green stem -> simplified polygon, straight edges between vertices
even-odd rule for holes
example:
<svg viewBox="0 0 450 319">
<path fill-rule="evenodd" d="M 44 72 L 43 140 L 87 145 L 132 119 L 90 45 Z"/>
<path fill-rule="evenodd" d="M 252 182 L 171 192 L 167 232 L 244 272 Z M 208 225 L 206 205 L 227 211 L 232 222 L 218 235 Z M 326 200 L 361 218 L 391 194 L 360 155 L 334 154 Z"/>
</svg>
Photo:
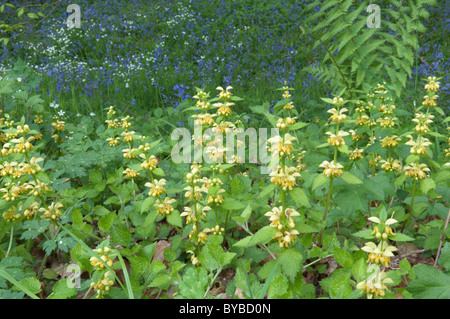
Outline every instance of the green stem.
<svg viewBox="0 0 450 319">
<path fill-rule="evenodd" d="M 414 201 L 415 197 L 415 193 L 417 181 L 418 180 L 414 179 L 413 184 L 413 186 L 411 198 L 410 209 L 409 211 L 412 216 L 413 210 Z M 406 222 L 405 222 L 402 227 L 401 232 L 403 232 L 405 228 L 406 224 Z"/>
<path fill-rule="evenodd" d="M 322 222 L 324 223 L 326 222 L 329 205 L 331 197 L 331 193 L 333 184 L 334 177 L 332 176 L 331 175 L 330 180 L 329 187 L 325 209 L 323 218 Z M 321 246 L 321 242 L 323 233 L 323 229 L 326 227 L 324 226 L 321 230 L 320 235 L 319 233 L 318 245 Z"/>
<path fill-rule="evenodd" d="M 14 230 L 14 225 L 12 225 L 10 235 L 10 239 L 8 249 L 6 253 L 5 257 L 9 257 L 8 256 L 10 252 L 10 248 L 11 250 L 12 245 Z"/>
<path fill-rule="evenodd" d="M 43 270 L 43 268 L 46 262 L 48 256 L 49 255 L 45 254 L 40 267 L 37 277 L 38 279 L 39 280 Z"/>
</svg>

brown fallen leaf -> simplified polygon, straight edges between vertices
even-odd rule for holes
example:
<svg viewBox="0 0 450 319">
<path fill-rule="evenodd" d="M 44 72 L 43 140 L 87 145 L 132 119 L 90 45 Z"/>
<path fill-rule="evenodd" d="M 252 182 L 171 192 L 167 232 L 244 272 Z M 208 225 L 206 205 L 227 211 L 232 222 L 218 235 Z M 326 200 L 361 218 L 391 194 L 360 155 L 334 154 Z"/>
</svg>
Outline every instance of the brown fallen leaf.
<svg viewBox="0 0 450 319">
<path fill-rule="evenodd" d="M 171 242 L 170 242 L 166 240 L 161 240 L 156 243 L 155 249 L 151 262 L 155 261 L 156 260 L 163 262 L 165 261 L 164 256 L 164 250 L 169 247 L 171 246 Z"/>
</svg>

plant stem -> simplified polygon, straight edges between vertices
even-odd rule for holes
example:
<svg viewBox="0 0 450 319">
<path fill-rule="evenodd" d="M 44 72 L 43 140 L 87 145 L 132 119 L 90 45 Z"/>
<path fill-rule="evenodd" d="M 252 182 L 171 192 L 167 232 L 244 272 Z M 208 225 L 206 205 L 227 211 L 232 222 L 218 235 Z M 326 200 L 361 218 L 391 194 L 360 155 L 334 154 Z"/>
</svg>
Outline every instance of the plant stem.
<svg viewBox="0 0 450 319">
<path fill-rule="evenodd" d="M 435 269 L 436 268 L 438 260 L 440 256 L 441 249 L 443 244 L 443 241 L 445 236 L 445 232 L 449 223 L 450 217 L 450 208 L 447 215 L 447 217 L 443 231 L 440 238 L 440 241 L 437 253 L 434 264 Z"/>
<path fill-rule="evenodd" d="M 12 248 L 12 243 L 14 231 L 14 225 L 12 225 L 10 233 L 10 239 L 8 249 L 6 253 L 5 257 L 9 257 L 8 256 L 10 252 L 11 246 Z"/>
<path fill-rule="evenodd" d="M 331 196 L 331 192 L 334 178 L 331 175 L 330 180 L 329 187 L 325 209 L 323 218 L 322 222 L 324 223 L 326 221 L 327 217 L 328 210 Z M 321 242 L 322 238 L 323 230 L 325 227 L 323 227 L 319 235 L 318 243 L 319 247 L 321 246 Z"/>
<path fill-rule="evenodd" d="M 411 215 L 413 213 L 413 209 L 415 194 L 416 187 L 417 181 L 418 180 L 414 179 L 413 184 L 412 194 L 411 197 L 410 209 L 409 211 Z M 404 231 L 406 224 L 406 222 L 405 222 L 402 227 L 402 232 Z"/>
</svg>

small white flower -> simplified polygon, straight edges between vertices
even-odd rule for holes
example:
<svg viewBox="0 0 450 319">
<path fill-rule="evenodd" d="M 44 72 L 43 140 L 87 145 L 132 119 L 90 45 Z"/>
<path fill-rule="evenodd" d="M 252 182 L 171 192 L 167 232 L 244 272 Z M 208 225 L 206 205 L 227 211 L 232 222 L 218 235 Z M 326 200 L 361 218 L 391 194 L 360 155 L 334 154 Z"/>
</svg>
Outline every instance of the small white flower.
<svg viewBox="0 0 450 319">
<path fill-rule="evenodd" d="M 65 113 L 66 112 L 62 110 L 61 109 L 58 113 L 59 116 L 63 116 Z"/>
<path fill-rule="evenodd" d="M 92 113 L 91 111 L 90 116 L 95 116 L 96 115 L 93 111 Z"/>
</svg>

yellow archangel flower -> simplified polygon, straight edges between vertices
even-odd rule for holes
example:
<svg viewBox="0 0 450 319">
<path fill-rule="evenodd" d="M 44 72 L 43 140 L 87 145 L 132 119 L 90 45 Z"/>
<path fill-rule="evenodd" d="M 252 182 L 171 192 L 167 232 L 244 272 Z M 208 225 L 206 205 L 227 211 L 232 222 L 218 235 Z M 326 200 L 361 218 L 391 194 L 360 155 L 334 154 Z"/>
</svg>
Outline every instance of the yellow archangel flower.
<svg viewBox="0 0 450 319">
<path fill-rule="evenodd" d="M 283 156 L 286 154 L 290 154 L 293 149 L 293 145 L 292 142 L 297 140 L 296 137 L 291 136 L 290 134 L 286 133 L 284 136 L 284 138 L 278 135 L 270 138 L 267 142 L 270 144 L 269 148 L 269 152 L 271 152 L 273 157 L 274 156 L 278 155 Z"/>
<path fill-rule="evenodd" d="M 343 138 L 344 136 L 348 136 L 349 134 L 348 132 L 340 131 L 336 134 L 335 134 L 331 132 L 326 132 L 326 134 L 330 136 L 327 142 L 333 146 L 337 146 L 345 145 L 345 142 Z"/>
<path fill-rule="evenodd" d="M 401 140 L 397 135 L 393 135 L 391 136 L 387 136 L 381 140 L 381 146 L 384 148 L 392 148 L 398 145 Z"/>
<path fill-rule="evenodd" d="M 363 157 L 362 152 L 363 154 L 363 149 L 359 149 L 357 148 L 352 151 L 351 152 L 349 156 L 349 159 L 352 160 L 362 159 Z"/>
<path fill-rule="evenodd" d="M 428 114 L 416 113 L 414 119 L 411 120 L 416 123 L 417 123 L 415 127 L 416 132 L 420 134 L 425 134 L 429 132 L 429 128 L 428 124 L 432 124 L 434 116 L 430 114 Z"/>
<path fill-rule="evenodd" d="M 379 270 L 378 266 L 373 266 L 378 268 L 365 280 L 358 283 L 356 288 L 362 290 L 361 293 L 366 293 L 369 299 L 385 296 L 386 291 L 388 291 L 386 284 L 391 284 L 393 283 L 392 279 L 386 277 L 387 273 Z"/>
<path fill-rule="evenodd" d="M 328 178 L 333 177 L 338 177 L 342 175 L 343 173 L 343 169 L 342 171 L 343 166 L 339 163 L 333 162 L 335 161 L 330 162 L 326 161 L 324 161 L 318 166 L 324 168 L 323 174 L 327 176 Z"/>
<path fill-rule="evenodd" d="M 394 256 L 393 252 L 397 250 L 397 248 L 393 246 L 389 246 L 387 241 L 383 240 L 377 246 L 375 243 L 371 242 L 366 243 L 364 247 L 360 248 L 364 251 L 368 252 L 369 256 L 366 263 L 371 263 L 383 265 L 386 267 L 389 267 L 390 261 L 390 257 Z"/>
<path fill-rule="evenodd" d="M 298 172 L 297 167 L 285 167 L 284 172 L 282 167 L 278 166 L 276 169 L 271 172 L 269 176 L 271 176 L 271 182 L 278 186 L 282 187 L 283 190 L 288 190 L 286 189 L 292 190 L 292 187 L 296 185 L 296 177 L 300 177 L 301 176 Z"/>
<path fill-rule="evenodd" d="M 233 94 L 229 91 L 233 88 L 230 86 L 229 86 L 225 89 L 222 88 L 224 87 L 218 86 L 216 89 L 220 91 L 218 95 L 219 98 L 222 99 L 230 99 L 232 95 Z"/>
<path fill-rule="evenodd" d="M 391 159 L 391 161 L 381 160 L 380 162 L 382 163 L 380 167 L 386 171 L 392 171 L 396 170 L 397 171 L 401 171 L 402 169 L 402 167 L 399 160 L 395 159 Z"/>
<path fill-rule="evenodd" d="M 421 155 L 425 154 L 427 150 L 427 146 L 431 145 L 432 143 L 426 138 L 422 136 L 419 136 L 415 142 L 413 138 L 410 134 L 406 136 L 410 139 L 409 141 L 405 143 L 405 145 L 409 145 L 411 146 L 410 153 L 412 154 Z"/>
<path fill-rule="evenodd" d="M 436 77 L 429 77 L 427 78 L 428 82 L 425 86 L 425 90 L 427 90 L 429 92 L 436 92 L 440 87 L 440 82 L 436 81 Z"/>
<path fill-rule="evenodd" d="M 150 187 L 150 190 L 148 194 L 150 196 L 157 197 L 164 193 L 165 191 L 164 185 L 166 184 L 166 180 L 164 179 L 156 180 L 155 178 L 152 183 L 148 182 L 144 185 L 147 187 Z"/>
<path fill-rule="evenodd" d="M 177 200 L 167 197 L 166 196 L 162 202 L 158 197 L 154 206 L 157 207 L 157 213 L 160 215 L 167 215 L 171 213 L 174 209 L 172 205 Z"/>
<path fill-rule="evenodd" d="M 216 103 L 212 106 L 218 107 L 217 115 L 222 116 L 230 116 L 232 113 L 231 106 L 235 105 L 236 104 L 231 102 L 225 101 L 227 102 L 221 103 L 222 102 Z"/>
<path fill-rule="evenodd" d="M 428 176 L 426 172 L 429 172 L 430 170 L 425 163 L 417 164 L 419 163 L 412 163 L 404 167 L 405 174 L 409 177 L 416 179 L 414 180 L 419 180 L 424 179 Z"/>
<path fill-rule="evenodd" d="M 346 115 L 344 113 L 348 111 L 348 109 L 347 108 L 343 108 L 338 111 L 335 107 L 331 109 L 326 112 L 333 114 L 330 117 L 331 123 L 333 123 L 337 124 L 341 123 L 346 119 Z"/>
</svg>

